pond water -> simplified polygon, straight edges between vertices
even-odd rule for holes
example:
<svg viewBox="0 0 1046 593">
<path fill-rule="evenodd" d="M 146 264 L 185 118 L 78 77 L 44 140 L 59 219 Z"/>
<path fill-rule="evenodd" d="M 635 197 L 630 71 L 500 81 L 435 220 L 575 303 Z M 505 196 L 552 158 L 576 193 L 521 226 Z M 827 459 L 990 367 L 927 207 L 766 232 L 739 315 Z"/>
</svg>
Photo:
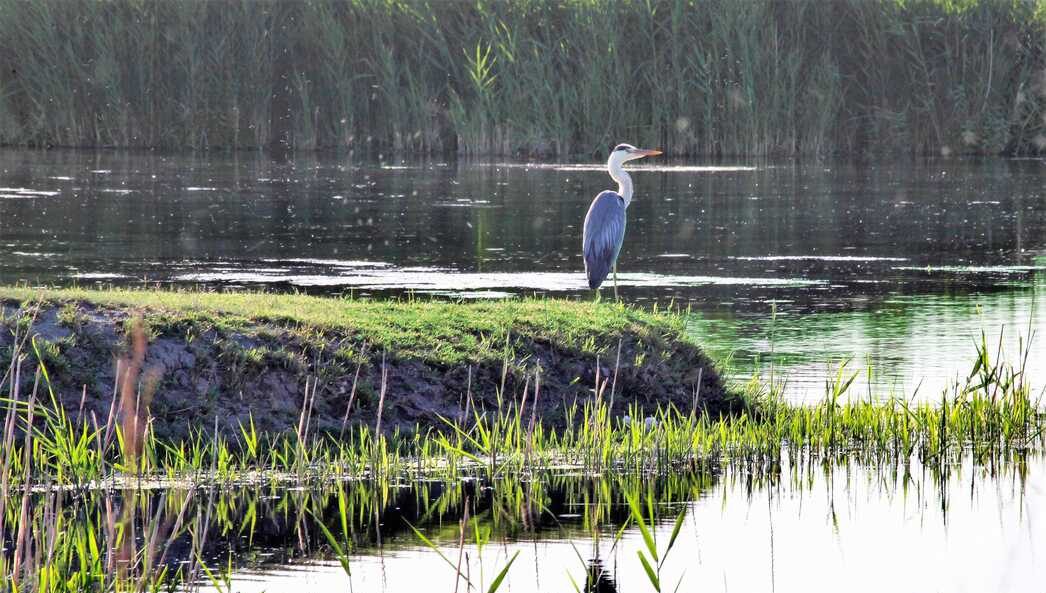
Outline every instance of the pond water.
<svg viewBox="0 0 1046 593">
<path fill-rule="evenodd" d="M 907 160 L 870 164 L 837 162 L 687 162 L 665 159 L 635 165 L 636 195 L 619 264 L 621 299 L 691 308 L 690 329 L 719 358 L 729 358 L 736 377 L 773 371 L 787 377 L 786 396 L 804 402 L 823 397 L 825 376 L 842 360 L 861 374 L 850 394 L 939 398 L 941 388 L 969 373 L 980 334 L 1013 361 L 1024 348 L 1031 382 L 1046 387 L 1046 319 L 1046 160 Z M 581 222 L 593 195 L 614 186 L 600 164 L 467 163 L 463 162 L 358 163 L 328 155 L 311 155 L 280 163 L 255 154 L 168 155 L 97 151 L 27 151 L 2 149 L 0 159 L 0 282 L 73 285 L 200 285 L 373 295 L 412 293 L 457 298 L 486 298 L 533 294 L 587 298 L 580 255 Z"/>
<path fill-rule="evenodd" d="M 1046 464 L 1041 456 L 988 465 L 966 462 L 929 469 L 916 462 L 870 466 L 854 462 L 823 463 L 785 459 L 778 470 L 760 474 L 741 467 L 714 473 L 679 473 L 648 483 L 641 477 L 542 476 L 536 479 L 499 482 L 419 482 L 380 486 L 363 482 L 333 484 L 319 489 L 277 487 L 239 488 L 217 494 L 196 490 L 186 520 L 210 517 L 206 537 L 176 541 L 168 552 L 171 563 L 184 561 L 192 548 L 213 567 L 233 568 L 223 591 L 252 592 L 350 591 L 402 593 L 453 590 L 458 556 L 476 591 L 486 591 L 496 574 L 518 553 L 501 590 L 517 593 L 551 591 L 636 592 L 653 590 L 636 553 L 646 547 L 638 527 L 629 523 L 625 493 L 651 497 L 658 519 L 653 533 L 664 562 L 660 574 L 664 590 L 697 591 L 838 591 L 843 584 L 846 591 L 1040 591 L 1046 576 L 1046 530 Z M 321 520 L 343 547 L 349 545 L 350 578 L 336 559 L 318 525 Z M 138 514 L 166 520 L 153 492 Z M 181 512 L 185 493 L 165 493 L 169 515 Z M 465 546 L 459 546 L 460 522 L 466 503 L 470 509 Z M 674 548 L 664 555 L 678 514 L 685 514 Z M 340 490 L 349 519 L 343 524 L 338 511 Z M 415 526 L 440 552 L 426 545 L 410 526 Z M 106 506 L 125 514 L 118 500 Z M 475 533 L 486 543 L 475 545 Z"/>
</svg>

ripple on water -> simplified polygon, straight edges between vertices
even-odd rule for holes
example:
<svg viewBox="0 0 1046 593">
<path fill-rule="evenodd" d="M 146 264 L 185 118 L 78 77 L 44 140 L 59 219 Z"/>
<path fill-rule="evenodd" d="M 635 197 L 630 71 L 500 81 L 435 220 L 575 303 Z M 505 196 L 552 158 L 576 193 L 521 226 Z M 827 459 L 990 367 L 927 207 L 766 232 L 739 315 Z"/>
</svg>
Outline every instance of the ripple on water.
<svg viewBox="0 0 1046 593">
<path fill-rule="evenodd" d="M 295 263 L 321 265 L 335 267 L 358 268 L 365 268 L 374 267 L 378 268 L 391 267 L 392 264 L 383 262 L 362 260 L 346 260 L 315 258 L 268 258 L 261 261 L 272 263 Z M 263 271 L 258 269 L 253 268 L 254 271 Z"/>
<path fill-rule="evenodd" d="M 737 256 L 728 258 L 740 261 L 820 261 L 843 262 L 873 262 L 877 261 L 894 262 L 899 262 L 908 261 L 908 258 L 900 257 L 856 256 L 816 255 L 770 255 L 766 256 Z"/>
<path fill-rule="evenodd" d="M 128 278 L 126 274 L 98 272 L 83 272 L 72 274 L 72 278 L 88 280 L 113 280 L 117 279 Z"/>
<path fill-rule="evenodd" d="M 710 173 L 758 171 L 760 167 L 750 166 L 711 166 L 643 164 L 641 165 L 629 165 L 627 170 L 644 171 L 653 171 L 669 173 L 677 172 L 686 173 Z M 561 171 L 596 171 L 605 172 L 607 168 L 605 164 L 566 164 L 544 163 L 496 163 L 491 166 L 502 168 L 514 168 Z"/>
<path fill-rule="evenodd" d="M 948 273 L 968 273 L 972 274 L 983 273 L 1027 273 L 1042 270 L 1046 270 L 1046 265 L 999 265 L 977 266 L 943 265 L 945 266 L 896 266 L 891 269 L 901 271 L 917 271 L 931 273 L 939 272 Z"/>
<path fill-rule="evenodd" d="M 51 197 L 57 196 L 61 193 L 59 191 L 41 190 L 26 188 L 18 188 L 0 187 L 0 198 L 17 199 Z"/>
</svg>

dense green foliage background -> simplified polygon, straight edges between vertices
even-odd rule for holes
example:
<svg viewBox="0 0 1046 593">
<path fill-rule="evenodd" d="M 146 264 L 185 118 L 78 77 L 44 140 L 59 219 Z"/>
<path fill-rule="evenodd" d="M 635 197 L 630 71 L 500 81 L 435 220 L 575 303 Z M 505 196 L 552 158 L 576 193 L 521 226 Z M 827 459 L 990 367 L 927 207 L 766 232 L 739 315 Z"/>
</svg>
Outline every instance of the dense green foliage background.
<svg viewBox="0 0 1046 593">
<path fill-rule="evenodd" d="M 676 154 L 713 155 L 1037 153 L 1046 148 L 1046 10 L 1041 0 L 798 0 L 781 2 L 728 0 L 513 0 L 374 0 L 286 2 L 219 0 L 213 2 L 6 0 L 0 1 L 0 144 L 202 148 L 284 146 L 302 149 L 336 147 L 368 152 L 455 152 L 473 154 L 595 154 L 621 139 L 662 147 Z"/>
</svg>

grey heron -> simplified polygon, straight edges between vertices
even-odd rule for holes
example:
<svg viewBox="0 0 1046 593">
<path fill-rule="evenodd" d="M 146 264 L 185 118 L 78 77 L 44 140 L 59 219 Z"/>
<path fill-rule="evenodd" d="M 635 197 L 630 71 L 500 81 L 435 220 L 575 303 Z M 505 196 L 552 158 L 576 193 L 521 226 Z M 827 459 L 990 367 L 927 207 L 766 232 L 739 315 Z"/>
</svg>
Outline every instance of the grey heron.
<svg viewBox="0 0 1046 593">
<path fill-rule="evenodd" d="M 623 242 L 626 224 L 626 212 L 633 196 L 633 185 L 630 177 L 623 167 L 624 162 L 661 154 L 660 150 L 640 149 L 628 144 L 618 144 L 611 153 L 607 162 L 608 171 L 612 179 L 618 183 L 618 191 L 607 190 L 598 194 L 592 202 L 585 218 L 582 241 L 585 270 L 590 289 L 598 289 L 609 273 L 613 271 L 614 279 L 615 297 L 617 293 L 616 263 Z"/>
</svg>

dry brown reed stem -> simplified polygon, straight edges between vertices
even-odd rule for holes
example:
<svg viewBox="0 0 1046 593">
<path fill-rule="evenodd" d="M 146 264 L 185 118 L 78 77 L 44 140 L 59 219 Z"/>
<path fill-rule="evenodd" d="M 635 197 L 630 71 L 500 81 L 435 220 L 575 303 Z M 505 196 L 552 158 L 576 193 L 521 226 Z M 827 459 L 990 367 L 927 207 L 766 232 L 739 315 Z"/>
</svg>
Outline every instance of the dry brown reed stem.
<svg viewBox="0 0 1046 593">
<path fill-rule="evenodd" d="M 1005 330 L 1005 326 L 1000 328 L 999 338 L 996 355 L 994 360 L 999 361 L 1001 360 L 1002 349 L 1003 343 L 1003 337 Z M 997 381 L 996 383 L 991 396 L 991 402 L 994 404 L 997 400 L 998 393 L 1000 385 Z"/>
<path fill-rule="evenodd" d="M 61 507 L 61 498 L 63 494 L 61 491 L 53 492 L 48 493 L 45 503 L 44 512 L 44 522 L 42 538 L 46 543 L 47 550 L 45 559 L 43 563 L 44 566 L 51 566 L 54 558 L 55 551 L 58 541 L 57 525 Z"/>
<path fill-rule="evenodd" d="M 468 421 L 470 409 L 473 407 L 472 402 L 472 392 L 471 388 L 472 384 L 472 365 L 468 365 L 468 369 L 465 407 L 463 417 L 463 421 Z"/>
<path fill-rule="evenodd" d="M 158 540 L 160 532 L 164 530 L 168 522 L 164 515 L 165 506 L 167 498 L 166 492 L 159 497 L 159 501 L 151 519 L 146 515 L 146 521 L 143 526 L 143 547 L 141 555 L 141 572 L 142 576 L 150 574 L 154 568 L 158 546 Z"/>
<path fill-rule="evenodd" d="M 703 372 L 703 368 L 699 368 L 698 371 L 697 383 L 694 389 L 694 395 L 693 397 L 691 415 L 696 417 L 697 413 L 697 408 L 699 401 L 700 394 L 702 382 Z"/>
<path fill-rule="evenodd" d="M 120 401 L 120 389 L 122 372 L 125 368 L 123 359 L 117 359 L 115 363 L 115 375 L 116 379 L 113 386 L 113 392 L 105 427 L 105 432 L 101 450 L 108 450 L 114 436 L 114 432 L 116 425 L 116 416 L 117 406 Z"/>
<path fill-rule="evenodd" d="M 19 581 L 22 563 L 30 557 L 32 553 L 31 539 L 28 532 L 31 524 L 29 518 L 29 503 L 30 489 L 25 487 L 21 502 L 18 531 L 15 542 L 15 552 L 12 567 L 12 580 L 17 585 Z"/>
<path fill-rule="evenodd" d="M 146 424 L 140 417 L 142 406 L 142 396 L 151 401 L 152 391 L 148 390 L 155 387 L 155 378 L 148 375 L 143 383 L 147 389 L 139 390 L 139 381 L 148 346 L 142 315 L 138 314 L 132 319 L 130 328 L 131 348 L 127 356 L 122 357 L 123 375 L 118 378 L 119 384 L 121 416 L 120 420 L 121 430 L 124 441 L 124 453 L 128 462 L 138 470 L 138 460 L 141 454 L 144 440 L 143 435 Z M 148 408 L 149 400 L 144 407 Z"/>
<path fill-rule="evenodd" d="M 340 429 L 339 438 L 343 438 L 347 425 L 355 398 L 357 391 L 358 380 L 359 378 L 363 363 L 357 364 L 357 368 L 354 374 L 350 395 Z"/>
<path fill-rule="evenodd" d="M 134 494 L 131 490 L 123 501 L 120 515 L 118 532 L 125 535 L 110 541 L 118 542 L 115 552 L 118 580 L 126 580 L 128 576 L 136 556 L 134 530 L 136 521 L 135 520 L 137 507 Z"/>
<path fill-rule="evenodd" d="M 502 370 L 500 385 L 497 394 L 497 400 L 498 408 L 501 409 L 506 385 L 509 362 L 509 350 L 511 333 L 506 333 Z"/>
<path fill-rule="evenodd" d="M 209 528 L 212 524 L 212 513 L 214 505 L 214 489 L 208 490 L 207 502 L 204 513 L 197 513 L 195 518 L 194 525 L 190 532 L 193 550 L 188 571 L 188 577 L 187 582 L 196 582 L 200 579 L 201 566 L 204 561 L 202 553 L 206 545 Z"/>
<path fill-rule="evenodd" d="M 4 425 L 3 446 L 5 451 L 13 450 L 18 405 L 20 400 L 21 372 L 25 357 L 22 353 L 31 333 L 28 329 L 20 339 L 16 327 L 12 349 L 11 365 L 5 373 L 5 380 L 10 380 L 8 397 L 9 401 Z M 2 519 L 5 515 L 10 485 L 9 481 L 11 457 L 4 454 L 4 462 L 0 479 L 0 542 L 4 541 L 4 523 Z M 29 327 L 35 319 L 39 309 L 34 307 Z M 31 419 L 27 429 L 27 435 L 31 433 Z M 39 381 L 39 368 L 36 375 Z"/>
<path fill-rule="evenodd" d="M 26 484 L 30 481 L 32 463 L 31 462 L 33 434 L 34 413 L 42 368 L 38 367 L 35 376 L 33 388 L 28 401 L 26 427 L 24 442 L 24 467 Z"/>
<path fill-rule="evenodd" d="M 522 396 L 518 408 L 519 414 L 523 414 L 525 410 L 529 392 L 530 378 L 528 374 L 524 380 L 524 386 Z"/>
<path fill-rule="evenodd" d="M 304 390 L 304 394 L 299 417 L 299 422 L 295 433 L 298 443 L 302 442 L 304 428 L 305 426 L 305 419 L 308 412 L 309 389 L 311 377 L 306 377 Z"/>
<path fill-rule="evenodd" d="M 21 564 L 31 559 L 33 551 L 31 530 L 26 527 L 30 525 L 29 510 L 30 494 L 32 490 L 32 482 L 31 461 L 34 413 L 34 409 L 41 371 L 38 366 L 35 377 L 33 390 L 28 400 L 28 406 L 24 447 L 24 460 L 23 493 L 18 534 L 15 545 L 15 554 L 13 566 L 14 574 L 18 575 Z"/>
<path fill-rule="evenodd" d="M 77 414 L 77 422 L 83 424 L 84 422 L 83 413 L 86 399 L 87 391 L 87 386 L 85 383 L 82 388 L 82 392 L 81 397 L 79 403 Z"/>
<path fill-rule="evenodd" d="M 311 427 L 311 418 L 312 418 L 315 405 L 316 396 L 320 379 L 318 377 L 313 380 L 311 396 L 309 398 L 309 408 L 305 426 L 304 438 L 308 439 Z"/>
<path fill-rule="evenodd" d="M 12 381 L 10 391 L 8 395 L 10 400 L 5 420 L 3 438 L 3 451 L 13 451 L 16 413 L 20 395 L 20 380 L 21 368 L 24 358 L 19 355 L 16 347 L 13 356 L 12 363 L 13 367 L 9 375 Z M 5 516 L 10 486 L 9 480 L 10 474 L 11 455 L 3 455 L 3 464 L 0 468 L 0 542 L 5 541 L 4 532 L 6 522 L 1 519 Z"/>
<path fill-rule="evenodd" d="M 105 522 L 103 526 L 104 530 L 107 535 L 106 541 L 116 542 L 116 515 L 111 497 L 105 497 Z M 106 549 L 106 572 L 111 574 L 115 572 L 116 556 L 116 548 L 109 545 Z"/>
<path fill-rule="evenodd" d="M 181 508 L 168 534 L 165 544 L 157 562 L 155 566 L 163 567 L 169 551 L 177 536 L 181 531 L 187 511 L 193 498 L 193 493 L 192 489 L 186 489 L 185 496 Z"/>
<path fill-rule="evenodd" d="M 307 439 L 311 423 L 311 418 L 318 382 L 318 378 L 311 378 L 311 390 L 310 387 L 310 377 L 306 378 L 303 402 L 296 434 L 299 443 L 304 447 L 305 439 Z"/>
<path fill-rule="evenodd" d="M 539 402 L 540 390 L 540 379 L 541 367 L 540 364 L 535 367 L 534 393 L 534 399 L 531 405 L 530 416 L 527 429 L 525 458 L 527 467 L 530 465 L 530 460 L 533 449 L 533 435 L 536 423 L 536 413 Z"/>
<path fill-rule="evenodd" d="M 388 378 L 388 369 L 386 365 L 386 356 L 383 352 L 381 371 L 381 383 L 379 401 L 377 413 L 375 432 L 375 437 L 376 439 L 380 438 L 383 410 L 387 390 Z"/>
<path fill-rule="evenodd" d="M 597 354 L 595 362 L 595 383 L 593 391 L 594 396 L 598 396 L 598 392 L 601 381 L 601 370 L 600 359 Z"/>
<path fill-rule="evenodd" d="M 461 569 L 464 556 L 464 547 L 465 535 L 469 519 L 469 498 L 467 495 L 464 500 L 464 511 L 463 516 L 460 522 L 459 535 L 459 556 L 456 568 L 455 581 L 455 593 L 458 593 L 460 581 L 462 576 Z M 466 576 L 466 587 L 468 587 L 468 579 Z"/>
</svg>

